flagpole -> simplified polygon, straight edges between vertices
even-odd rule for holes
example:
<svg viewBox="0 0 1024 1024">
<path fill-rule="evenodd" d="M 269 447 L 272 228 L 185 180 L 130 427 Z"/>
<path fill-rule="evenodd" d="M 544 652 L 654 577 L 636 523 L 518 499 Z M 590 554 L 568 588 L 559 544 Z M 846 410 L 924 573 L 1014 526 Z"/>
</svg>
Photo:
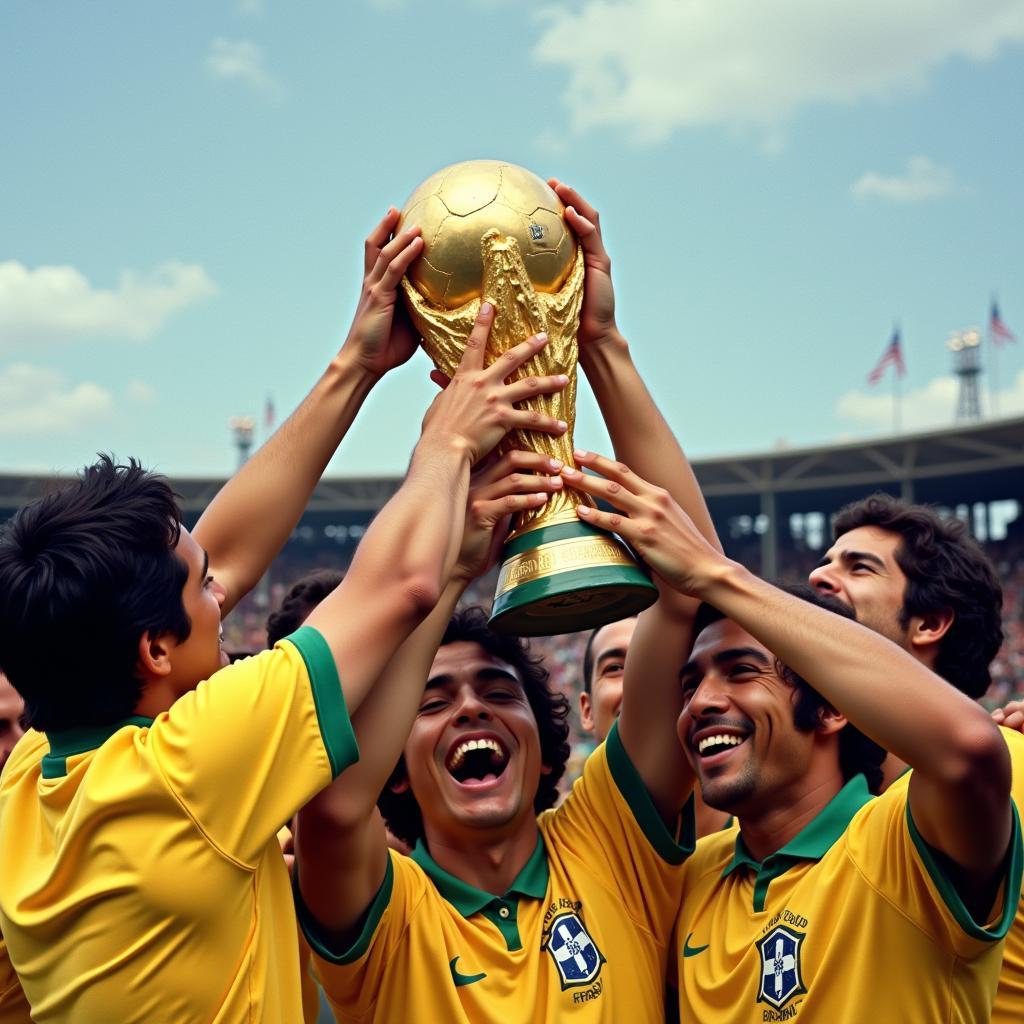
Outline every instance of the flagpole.
<svg viewBox="0 0 1024 1024">
<path fill-rule="evenodd" d="M 990 359 L 990 406 L 992 418 L 999 418 L 999 391 L 997 357 L 997 351 L 998 346 L 990 326 L 988 332 Z"/>
<path fill-rule="evenodd" d="M 900 374 L 894 370 L 893 375 L 893 434 L 898 435 L 901 431 L 901 399 Z"/>
</svg>

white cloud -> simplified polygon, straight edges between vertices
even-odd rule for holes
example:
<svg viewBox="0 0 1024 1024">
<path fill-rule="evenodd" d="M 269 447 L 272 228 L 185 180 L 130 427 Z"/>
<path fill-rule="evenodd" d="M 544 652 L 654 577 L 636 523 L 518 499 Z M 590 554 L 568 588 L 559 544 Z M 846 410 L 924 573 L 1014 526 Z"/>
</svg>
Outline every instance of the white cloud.
<svg viewBox="0 0 1024 1024">
<path fill-rule="evenodd" d="M 924 87 L 930 73 L 949 58 L 990 59 L 1003 45 L 1024 42 L 1024 5 L 1017 0 L 950 0 L 939 6 L 932 0 L 828 0 L 779 0 L 765 5 L 742 0 L 580 0 L 574 3 L 550 3 L 542 11 L 543 27 L 533 53 L 536 61 L 566 70 L 569 79 L 563 95 L 573 128 L 582 131 L 603 126 L 621 128 L 639 142 L 659 141 L 676 129 L 706 125 L 753 127 L 774 139 L 780 126 L 805 106 L 887 98 Z"/>
<path fill-rule="evenodd" d="M 0 262 L 0 346 L 43 338 L 63 338 L 93 334 L 143 338 L 153 334 L 171 314 L 215 293 L 217 289 L 201 265 L 168 261 L 146 275 L 131 271 L 121 272 L 117 290 L 94 288 L 82 273 L 72 266 L 42 266 L 32 270 L 17 261 Z"/>
<path fill-rule="evenodd" d="M 851 192 L 858 198 L 878 198 L 895 202 L 916 202 L 939 198 L 950 194 L 955 188 L 954 174 L 951 170 L 935 163 L 926 156 L 914 156 L 908 160 L 905 171 L 901 174 L 886 176 L 874 171 L 868 171 L 851 185 Z"/>
<path fill-rule="evenodd" d="M 908 431 L 946 427 L 954 423 L 958 396 L 958 381 L 952 376 L 935 377 L 923 387 L 906 392 L 901 399 L 901 430 Z M 875 429 L 890 432 L 893 425 L 893 396 L 881 387 L 873 391 L 853 390 L 840 397 L 834 409 L 838 417 Z M 998 392 L 998 407 L 1000 416 L 1024 414 L 1024 371 L 1020 371 L 1011 386 Z M 991 396 L 985 394 L 982 399 L 982 412 L 988 416 L 992 411 Z"/>
<path fill-rule="evenodd" d="M 260 16 L 263 12 L 263 5 L 262 0 L 236 0 L 236 7 L 239 13 L 246 16 Z"/>
<path fill-rule="evenodd" d="M 219 78 L 240 81 L 254 90 L 272 99 L 281 99 L 284 93 L 283 85 L 266 69 L 264 53 L 261 47 L 249 40 L 231 40 L 221 37 L 212 40 L 206 59 L 206 66 L 210 73 Z"/>
<path fill-rule="evenodd" d="M 91 381 L 71 385 L 63 375 L 54 370 L 25 363 L 16 363 L 0 370 L 0 436 L 23 437 L 66 434 L 94 421 L 107 417 L 113 409 L 113 399 L 109 392 Z"/>
<path fill-rule="evenodd" d="M 156 401 L 157 393 L 155 389 L 145 382 L 137 379 L 134 379 L 129 381 L 125 388 L 125 395 L 128 400 L 136 404 L 143 405 L 149 405 Z"/>
</svg>

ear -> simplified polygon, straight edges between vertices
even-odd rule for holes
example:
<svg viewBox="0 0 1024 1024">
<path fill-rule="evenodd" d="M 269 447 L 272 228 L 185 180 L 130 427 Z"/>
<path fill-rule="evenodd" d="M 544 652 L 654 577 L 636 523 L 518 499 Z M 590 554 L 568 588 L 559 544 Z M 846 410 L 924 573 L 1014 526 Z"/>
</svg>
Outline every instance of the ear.
<svg viewBox="0 0 1024 1024">
<path fill-rule="evenodd" d="M 170 656 L 174 646 L 170 634 L 153 634 L 146 630 L 140 638 L 138 644 L 138 667 L 140 675 L 143 679 L 154 677 L 165 677 L 171 672 L 171 666 Z"/>
<path fill-rule="evenodd" d="M 939 644 L 955 621 L 955 614 L 951 608 L 944 608 L 939 610 L 911 618 L 908 628 L 908 636 L 912 651 L 917 657 L 937 656 Z"/>
<path fill-rule="evenodd" d="M 584 691 L 579 694 L 581 726 L 584 730 L 591 733 L 595 732 L 595 725 L 593 720 L 591 695 Z"/>
<path fill-rule="evenodd" d="M 847 718 L 830 705 L 826 704 L 818 709 L 818 724 L 816 728 L 817 733 L 822 736 L 830 736 L 835 735 L 849 723 Z"/>
</svg>

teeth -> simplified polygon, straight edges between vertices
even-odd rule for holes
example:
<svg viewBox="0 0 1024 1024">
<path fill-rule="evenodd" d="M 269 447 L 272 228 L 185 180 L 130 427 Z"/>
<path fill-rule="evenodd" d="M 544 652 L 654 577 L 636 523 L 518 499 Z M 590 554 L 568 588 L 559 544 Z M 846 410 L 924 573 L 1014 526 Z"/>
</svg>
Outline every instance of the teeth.
<svg viewBox="0 0 1024 1024">
<path fill-rule="evenodd" d="M 734 735 L 722 734 L 706 737 L 699 742 L 698 746 L 698 750 L 701 754 L 708 748 L 712 746 L 719 745 L 736 746 L 743 742 L 746 737 L 739 737 Z"/>
<path fill-rule="evenodd" d="M 460 765 L 468 752 L 480 749 L 489 750 L 500 759 L 504 754 L 502 747 L 494 740 L 486 738 L 484 739 L 470 739 L 460 744 L 449 758 L 448 767 L 451 771 Z"/>
</svg>

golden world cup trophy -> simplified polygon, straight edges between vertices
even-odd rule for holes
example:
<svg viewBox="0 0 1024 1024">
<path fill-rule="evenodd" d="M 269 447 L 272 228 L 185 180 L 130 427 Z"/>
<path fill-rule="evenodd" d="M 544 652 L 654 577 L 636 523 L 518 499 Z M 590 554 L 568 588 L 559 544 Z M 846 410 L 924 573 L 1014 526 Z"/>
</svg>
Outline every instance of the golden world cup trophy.
<svg viewBox="0 0 1024 1024">
<path fill-rule="evenodd" d="M 488 364 L 529 336 L 544 330 L 550 343 L 517 372 L 517 377 L 566 373 L 569 383 L 562 393 L 538 396 L 521 404 L 565 421 L 570 427 L 561 437 L 519 430 L 511 431 L 501 449 L 531 449 L 574 466 L 572 433 L 575 417 L 579 317 L 584 285 L 583 252 L 564 217 L 564 206 L 549 185 L 522 167 L 497 161 L 479 160 L 452 165 L 432 175 L 413 192 L 404 207 L 397 230 L 412 224 L 420 226 L 425 247 L 402 283 L 409 311 L 428 354 L 443 373 L 454 375 L 482 301 L 487 300 L 497 309 L 485 357 Z M 491 621 L 495 629 L 524 636 L 553 635 L 595 627 L 636 613 L 654 602 L 657 591 L 622 539 L 579 520 L 574 508 L 579 504 L 593 504 L 591 497 L 568 488 L 552 494 L 544 507 L 518 514 L 503 550 Z"/>
</svg>

